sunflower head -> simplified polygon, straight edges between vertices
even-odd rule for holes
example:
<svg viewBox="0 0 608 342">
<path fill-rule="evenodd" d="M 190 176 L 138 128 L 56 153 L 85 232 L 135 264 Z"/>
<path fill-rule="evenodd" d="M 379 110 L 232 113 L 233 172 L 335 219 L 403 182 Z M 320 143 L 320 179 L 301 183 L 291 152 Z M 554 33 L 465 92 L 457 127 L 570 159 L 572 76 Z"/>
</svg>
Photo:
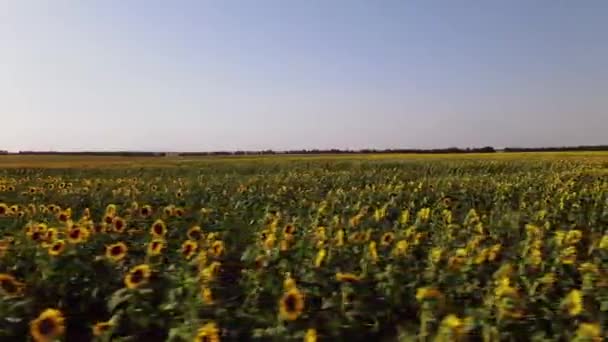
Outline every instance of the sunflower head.
<svg viewBox="0 0 608 342">
<path fill-rule="evenodd" d="M 127 225 L 125 220 L 124 219 L 117 216 L 113 218 L 113 228 L 114 232 L 121 233 L 125 230 Z"/>
<path fill-rule="evenodd" d="M 152 224 L 151 230 L 151 234 L 154 236 L 159 237 L 163 237 L 166 233 L 167 231 L 165 222 L 159 219 Z"/>
<path fill-rule="evenodd" d="M 80 227 L 76 226 L 72 228 L 71 228 L 68 233 L 68 242 L 75 244 L 77 244 L 85 242 L 89 235 L 89 233 L 87 229 Z"/>
<path fill-rule="evenodd" d="M 190 259 L 196 253 L 198 246 L 197 241 L 187 240 L 182 244 L 181 251 L 182 255 L 187 259 Z"/>
<path fill-rule="evenodd" d="M 158 255 L 162 254 L 163 250 L 165 247 L 165 241 L 161 239 L 155 239 L 148 243 L 147 253 L 152 256 Z"/>
<path fill-rule="evenodd" d="M 200 226 L 192 226 L 188 231 L 187 235 L 189 240 L 199 241 L 202 237 L 203 236 L 202 231 Z"/>
<path fill-rule="evenodd" d="M 67 243 L 63 240 L 58 240 L 54 242 L 53 242 L 49 248 L 48 247 L 48 251 L 49 255 L 53 256 L 57 256 L 61 254 L 62 254 L 65 249 Z"/>
<path fill-rule="evenodd" d="M 295 225 L 289 224 L 284 227 L 283 232 L 285 234 L 291 235 L 295 233 L 296 229 Z"/>
<path fill-rule="evenodd" d="M 61 311 L 54 309 L 46 309 L 35 320 L 30 323 L 30 332 L 34 341 L 40 342 L 53 341 L 65 333 L 64 317 Z"/>
<path fill-rule="evenodd" d="M 199 328 L 195 337 L 195 342 L 220 342 L 219 328 L 215 322 L 209 322 L 204 325 L 200 328 Z"/>
<path fill-rule="evenodd" d="M 69 220 L 70 216 L 68 212 L 69 211 L 62 211 L 64 212 L 60 212 L 57 217 L 60 222 L 67 222 Z"/>
<path fill-rule="evenodd" d="M 125 243 L 121 242 L 119 242 L 114 244 L 106 246 L 106 257 L 111 260 L 115 262 L 119 261 L 125 258 L 127 254 L 128 249 Z"/>
<path fill-rule="evenodd" d="M 5 216 L 8 212 L 9 210 L 8 206 L 4 203 L 0 203 L 0 216 Z"/>
<path fill-rule="evenodd" d="M 381 238 L 381 242 L 380 242 L 382 246 L 388 246 L 393 242 L 395 237 L 394 233 L 390 232 L 386 232 L 388 233 L 383 234 Z"/>
<path fill-rule="evenodd" d="M 213 242 L 209 252 L 210 252 L 211 255 L 217 258 L 218 257 L 222 256 L 224 252 L 224 245 L 223 241 L 219 240 Z"/>
<path fill-rule="evenodd" d="M 292 288 L 284 293 L 282 297 L 279 302 L 279 315 L 281 319 L 289 321 L 293 321 L 299 318 L 303 311 L 305 306 L 304 295 L 296 288 Z"/>
<path fill-rule="evenodd" d="M 150 205 L 145 205 L 140 208 L 140 215 L 144 217 L 149 217 L 152 213 L 152 209 Z"/>
<path fill-rule="evenodd" d="M 145 264 L 141 264 L 132 268 L 125 277 L 124 281 L 127 288 L 132 289 L 138 288 L 147 283 L 151 275 L 151 269 L 149 265 Z"/>
<path fill-rule="evenodd" d="M 12 275 L 6 274 L 0 274 L 0 293 L 9 296 L 17 296 L 21 294 L 25 285 L 15 279 Z"/>
<path fill-rule="evenodd" d="M 337 273 L 336 274 L 336 279 L 338 282 L 355 283 L 359 282 L 361 279 L 361 277 L 355 274 L 351 273 L 345 273 L 339 272 Z"/>
<path fill-rule="evenodd" d="M 104 322 L 99 322 L 95 324 L 92 328 L 94 336 L 99 337 L 104 335 L 109 331 L 111 330 L 113 326 L 112 322 L 108 321 Z"/>
</svg>

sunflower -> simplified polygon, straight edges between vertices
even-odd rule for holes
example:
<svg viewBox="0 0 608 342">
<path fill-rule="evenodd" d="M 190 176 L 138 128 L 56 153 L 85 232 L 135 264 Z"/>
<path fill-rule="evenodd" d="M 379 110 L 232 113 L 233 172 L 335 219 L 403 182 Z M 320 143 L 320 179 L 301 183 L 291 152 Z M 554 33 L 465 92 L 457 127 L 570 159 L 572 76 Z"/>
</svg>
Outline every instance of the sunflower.
<svg viewBox="0 0 608 342">
<path fill-rule="evenodd" d="M 112 222 L 113 224 L 113 231 L 119 233 L 125 232 L 124 231 L 127 225 L 125 220 L 122 218 L 117 216 L 115 217 L 114 217 Z"/>
<path fill-rule="evenodd" d="M 580 323 L 576 332 L 576 337 L 578 341 L 600 342 L 603 341 L 601 325 L 598 323 L 588 323 L 582 322 L 584 323 Z"/>
<path fill-rule="evenodd" d="M 164 237 L 164 236 L 167 232 L 166 226 L 165 222 L 159 219 L 158 218 L 153 224 L 151 228 L 151 234 L 156 237 Z"/>
<path fill-rule="evenodd" d="M 320 249 L 317 254 L 315 258 L 314 265 L 317 268 L 321 267 L 322 264 L 325 259 L 327 253 L 325 249 Z"/>
<path fill-rule="evenodd" d="M 430 287 L 421 287 L 423 288 L 418 288 L 415 296 L 417 301 L 419 302 L 423 302 L 429 300 L 437 300 L 442 299 L 443 295 L 438 289 Z"/>
<path fill-rule="evenodd" d="M 571 265 L 575 263 L 577 258 L 577 251 L 575 247 L 573 245 L 562 250 L 560 254 L 559 258 L 562 264 L 569 265 Z"/>
<path fill-rule="evenodd" d="M 149 279 L 151 275 L 151 269 L 149 265 L 145 264 L 141 264 L 132 268 L 125 277 L 124 282 L 127 288 L 132 289 L 137 288 L 146 283 Z"/>
<path fill-rule="evenodd" d="M 83 243 L 88 237 L 89 233 L 87 229 L 76 226 L 72 228 L 71 228 L 68 233 L 68 242 L 72 243 L 73 244 Z"/>
<path fill-rule="evenodd" d="M 113 216 L 116 214 L 117 210 L 117 206 L 114 204 L 108 204 L 106 207 L 105 213 L 110 215 Z"/>
<path fill-rule="evenodd" d="M 208 266 L 202 269 L 200 273 L 200 277 L 203 282 L 207 282 L 211 281 L 215 279 L 219 273 L 221 268 L 221 263 L 214 261 Z"/>
<path fill-rule="evenodd" d="M 125 258 L 127 254 L 128 249 L 125 243 L 121 242 L 119 242 L 114 244 L 106 246 L 106 257 L 111 260 L 115 262 L 119 261 Z"/>
<path fill-rule="evenodd" d="M 52 242 L 57 238 L 58 234 L 58 232 L 56 228 L 48 228 L 44 234 L 44 240 L 48 242 Z"/>
<path fill-rule="evenodd" d="M 285 226 L 283 230 L 283 233 L 289 235 L 293 235 L 295 233 L 296 229 L 297 228 L 293 225 L 289 224 Z"/>
<path fill-rule="evenodd" d="M 39 342 L 49 342 L 55 340 L 65 332 L 64 319 L 62 312 L 56 309 L 46 309 L 35 320 L 30 323 L 30 332 L 34 341 Z"/>
<path fill-rule="evenodd" d="M 66 222 L 70 219 L 71 213 L 71 212 L 69 209 L 61 212 L 57 215 L 57 219 L 61 222 Z"/>
<path fill-rule="evenodd" d="M 112 214 L 106 213 L 103 218 L 103 222 L 107 225 L 109 225 L 113 224 L 114 219 L 114 215 Z"/>
<path fill-rule="evenodd" d="M 195 338 L 195 342 L 220 342 L 219 328 L 215 322 L 209 322 L 204 325 L 200 328 L 198 330 Z"/>
<path fill-rule="evenodd" d="M 393 242 L 395 237 L 394 233 L 391 232 L 387 232 L 382 235 L 380 243 L 383 246 L 388 246 Z"/>
<path fill-rule="evenodd" d="M 562 308 L 568 313 L 568 315 L 572 317 L 580 315 L 583 311 L 584 307 L 583 306 L 583 293 L 579 290 L 575 289 L 571 290 L 561 303 Z"/>
<path fill-rule="evenodd" d="M 152 207 L 149 205 L 145 205 L 141 207 L 139 211 L 140 211 L 140 215 L 144 217 L 149 217 L 152 213 Z"/>
<path fill-rule="evenodd" d="M 65 249 L 66 243 L 64 240 L 58 240 L 54 242 L 53 242 L 51 246 L 48 249 L 48 251 L 49 255 L 53 256 L 57 256 L 61 254 L 62 254 Z"/>
<path fill-rule="evenodd" d="M 211 305 L 214 303 L 212 291 L 209 287 L 205 286 L 204 285 L 201 289 L 201 297 L 203 301 L 206 305 Z"/>
<path fill-rule="evenodd" d="M 24 288 L 24 284 L 16 280 L 12 275 L 6 274 L 0 274 L 0 293 L 4 294 L 8 296 L 16 296 L 20 294 Z"/>
<path fill-rule="evenodd" d="M 280 317 L 284 320 L 293 321 L 297 319 L 302 313 L 304 309 L 305 304 L 304 300 L 304 296 L 297 288 L 293 288 L 285 293 L 282 297 L 279 302 L 279 313 Z"/>
<path fill-rule="evenodd" d="M 113 326 L 112 322 L 108 321 L 104 322 L 99 322 L 95 324 L 92 328 L 93 332 L 93 335 L 97 337 L 102 336 L 108 332 Z"/>
<path fill-rule="evenodd" d="M 304 342 L 316 342 L 317 340 L 317 333 L 316 329 L 312 328 L 309 328 L 306 332 L 305 336 L 304 337 Z"/>
<path fill-rule="evenodd" d="M 221 257 L 224 252 L 224 245 L 223 241 L 219 240 L 218 241 L 214 241 L 209 251 L 212 256 L 217 257 L 215 258 Z"/>
<path fill-rule="evenodd" d="M 174 208 L 176 208 L 172 205 L 170 205 L 163 208 L 163 212 L 165 216 L 173 216 Z"/>
<path fill-rule="evenodd" d="M 156 255 L 160 255 L 165 247 L 165 241 L 161 239 L 155 239 L 148 243 L 147 253 L 152 256 Z"/>
<path fill-rule="evenodd" d="M 189 259 L 196 253 L 198 246 L 197 241 L 187 240 L 182 244 L 181 248 L 181 252 L 183 256 L 187 259 Z"/>
<path fill-rule="evenodd" d="M 336 273 L 336 280 L 340 282 L 355 283 L 360 281 L 361 279 L 361 277 L 352 273 L 345 273 L 340 272 Z"/>
<path fill-rule="evenodd" d="M 196 241 L 200 240 L 203 236 L 201 227 L 199 226 L 193 226 L 188 230 L 187 235 L 188 239 Z"/>
</svg>

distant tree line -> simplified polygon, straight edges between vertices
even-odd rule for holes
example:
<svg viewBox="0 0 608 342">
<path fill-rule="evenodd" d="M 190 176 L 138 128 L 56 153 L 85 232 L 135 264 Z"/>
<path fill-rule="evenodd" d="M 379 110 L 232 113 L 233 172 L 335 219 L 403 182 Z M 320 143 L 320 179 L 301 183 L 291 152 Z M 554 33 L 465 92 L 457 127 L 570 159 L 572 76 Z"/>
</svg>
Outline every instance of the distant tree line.
<svg viewBox="0 0 608 342">
<path fill-rule="evenodd" d="M 574 151 L 608 151 L 608 145 L 582 145 L 580 146 L 553 147 L 528 148 L 514 147 L 509 147 L 502 150 L 505 152 L 551 152 Z"/>
<path fill-rule="evenodd" d="M 247 151 L 243 150 L 233 151 L 189 152 L 144 152 L 132 151 L 96 152 L 87 151 L 79 152 L 43 151 L 20 151 L 16 154 L 23 155 L 63 155 L 86 156 L 113 156 L 136 157 L 189 156 L 228 156 L 251 155 L 307 155 L 330 154 L 450 154 L 483 153 L 494 153 L 499 151 L 493 147 L 488 146 L 479 148 L 459 148 L 455 147 L 436 149 L 362 149 L 358 150 L 324 149 L 310 149 L 279 151 L 270 150 L 254 151 Z M 572 151 L 608 151 L 608 145 L 596 145 L 592 146 L 541 147 L 537 148 L 508 147 L 501 150 L 503 152 L 549 152 Z M 12 154 L 0 149 L 0 155 Z"/>
</svg>

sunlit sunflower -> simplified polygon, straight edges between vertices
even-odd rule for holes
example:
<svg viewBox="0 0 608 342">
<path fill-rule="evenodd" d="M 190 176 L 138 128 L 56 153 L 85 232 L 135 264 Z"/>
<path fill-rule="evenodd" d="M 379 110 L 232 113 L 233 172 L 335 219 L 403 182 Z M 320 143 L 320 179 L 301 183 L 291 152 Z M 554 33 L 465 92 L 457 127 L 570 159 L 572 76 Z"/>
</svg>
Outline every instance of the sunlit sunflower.
<svg viewBox="0 0 608 342">
<path fill-rule="evenodd" d="M 393 242 L 395 237 L 394 233 L 391 232 L 387 232 L 382 235 L 380 243 L 383 246 L 388 246 Z"/>
<path fill-rule="evenodd" d="M 149 205 L 145 205 L 141 207 L 139 211 L 141 216 L 144 217 L 150 217 L 148 216 L 152 215 L 152 207 Z"/>
<path fill-rule="evenodd" d="M 200 328 L 198 330 L 195 338 L 195 342 L 220 342 L 219 328 L 215 322 L 209 322 L 204 325 Z"/>
<path fill-rule="evenodd" d="M 317 253 L 317 254 L 314 261 L 314 266 L 317 268 L 321 267 L 326 257 L 327 252 L 326 251 L 325 249 L 320 249 Z"/>
<path fill-rule="evenodd" d="M 180 207 L 175 207 L 172 213 L 175 216 L 179 217 L 183 217 L 183 216 L 185 213 L 184 209 Z"/>
<path fill-rule="evenodd" d="M 209 251 L 211 255 L 217 258 L 222 256 L 224 252 L 224 245 L 223 241 L 219 240 L 218 241 L 214 241 Z"/>
<path fill-rule="evenodd" d="M 165 216 L 172 216 L 175 207 L 172 205 L 170 205 L 163 208 L 163 212 Z"/>
<path fill-rule="evenodd" d="M 117 216 L 113 218 L 113 231 L 117 233 L 123 233 L 127 226 L 126 221 L 122 218 Z"/>
<path fill-rule="evenodd" d="M 111 203 L 106 206 L 105 213 L 110 215 L 113 216 L 116 214 L 117 210 L 117 206 L 114 204 Z"/>
<path fill-rule="evenodd" d="M 147 283 L 151 275 L 151 269 L 149 265 L 145 264 L 141 264 L 132 268 L 125 277 L 124 282 L 127 288 L 134 289 L 139 287 Z"/>
<path fill-rule="evenodd" d="M 75 226 L 68 231 L 68 242 L 69 242 L 73 244 L 77 244 L 85 242 L 89 235 L 89 233 L 87 229 L 81 227 Z"/>
<path fill-rule="evenodd" d="M 298 319 L 303 312 L 305 303 L 304 296 L 297 288 L 293 288 L 285 293 L 282 297 L 279 302 L 279 315 L 281 319 L 291 321 Z"/>
<path fill-rule="evenodd" d="M 571 290 L 561 303 L 561 307 L 566 311 L 568 315 L 572 317 L 580 315 L 583 311 L 584 307 L 583 306 L 583 295 L 581 291 L 577 289 L 573 289 L 575 290 Z"/>
<path fill-rule="evenodd" d="M 52 243 L 52 244 L 48 249 L 48 251 L 49 255 L 53 256 L 57 256 L 61 254 L 62 254 L 65 249 L 67 243 L 63 240 L 57 240 Z"/>
<path fill-rule="evenodd" d="M 99 322 L 95 324 L 92 328 L 93 334 L 94 336 L 99 337 L 105 335 L 113 326 L 112 322 L 108 321 L 104 322 Z"/>
<path fill-rule="evenodd" d="M 160 238 L 164 237 L 167 231 L 166 225 L 165 222 L 159 219 L 155 221 L 152 225 L 151 230 L 151 234 L 156 237 Z"/>
<path fill-rule="evenodd" d="M 183 256 L 187 259 L 190 259 L 196 253 L 198 246 L 197 241 L 187 240 L 182 244 L 181 248 L 181 252 Z"/>
<path fill-rule="evenodd" d="M 193 226 L 188 230 L 187 235 L 188 239 L 196 241 L 199 241 L 203 236 L 202 230 L 200 226 Z"/>
<path fill-rule="evenodd" d="M 442 299 L 443 295 L 438 289 L 430 287 L 423 287 L 417 289 L 416 296 L 415 296 L 417 301 L 419 302 L 423 302 L 427 300 L 437 300 Z"/>
<path fill-rule="evenodd" d="M 115 262 L 119 261 L 125 258 L 127 254 L 128 249 L 125 243 L 121 242 L 119 242 L 114 244 L 106 246 L 106 257 L 111 260 Z"/>
<path fill-rule="evenodd" d="M 34 341 L 39 342 L 48 342 L 56 340 L 59 337 L 64 334 L 65 330 L 63 313 L 61 311 L 54 309 L 46 309 L 34 321 L 30 322 L 30 333 Z"/>
<path fill-rule="evenodd" d="M 148 243 L 148 246 L 147 251 L 148 255 L 154 256 L 162 254 L 163 250 L 165 247 L 165 241 L 161 239 L 155 239 Z"/>
<path fill-rule="evenodd" d="M 599 323 L 586 323 L 584 322 L 579 324 L 576 334 L 577 341 L 601 342 L 603 340 L 601 327 Z"/>
<path fill-rule="evenodd" d="M 347 273 L 340 272 L 336 273 L 336 280 L 340 282 L 355 283 L 360 281 L 361 277 L 357 275 L 352 273 Z"/>
<path fill-rule="evenodd" d="M 52 242 L 57 238 L 58 234 L 58 232 L 56 228 L 48 228 L 44 233 L 43 237 L 46 242 Z"/>
<path fill-rule="evenodd" d="M 201 298 L 204 304 L 208 305 L 212 305 L 214 303 L 212 291 L 209 287 L 205 286 L 204 285 L 201 289 Z"/>
<path fill-rule="evenodd" d="M 317 333 L 316 329 L 312 328 L 309 328 L 306 332 L 305 336 L 304 337 L 304 342 L 316 342 L 317 340 Z"/>
<path fill-rule="evenodd" d="M 11 275 L 7 274 L 0 274 L 0 293 L 9 296 L 16 296 L 21 294 L 25 284 L 18 281 Z"/>
<path fill-rule="evenodd" d="M 218 275 L 221 269 L 221 263 L 214 261 L 208 266 L 202 269 L 200 273 L 200 277 L 203 282 L 209 282 L 215 279 Z"/>
</svg>

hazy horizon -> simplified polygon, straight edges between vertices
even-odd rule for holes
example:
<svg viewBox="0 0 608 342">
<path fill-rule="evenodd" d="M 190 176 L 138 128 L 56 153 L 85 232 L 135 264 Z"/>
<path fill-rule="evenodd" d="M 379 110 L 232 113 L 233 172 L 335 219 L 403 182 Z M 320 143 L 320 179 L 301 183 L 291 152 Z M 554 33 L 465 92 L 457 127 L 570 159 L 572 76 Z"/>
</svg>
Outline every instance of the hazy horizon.
<svg viewBox="0 0 608 342">
<path fill-rule="evenodd" d="M 274 0 L 257 2 L 237 1 L 179 1 L 173 2 L 121 1 L 6 1 L 0 4 L 0 150 L 50 150 L 73 151 L 129 150 L 136 151 L 182 151 L 401 148 L 577 146 L 607 144 L 608 112 L 608 1 L 514 1 L 510 2 L 450 1 L 324 1 L 290 2 Z"/>
</svg>

